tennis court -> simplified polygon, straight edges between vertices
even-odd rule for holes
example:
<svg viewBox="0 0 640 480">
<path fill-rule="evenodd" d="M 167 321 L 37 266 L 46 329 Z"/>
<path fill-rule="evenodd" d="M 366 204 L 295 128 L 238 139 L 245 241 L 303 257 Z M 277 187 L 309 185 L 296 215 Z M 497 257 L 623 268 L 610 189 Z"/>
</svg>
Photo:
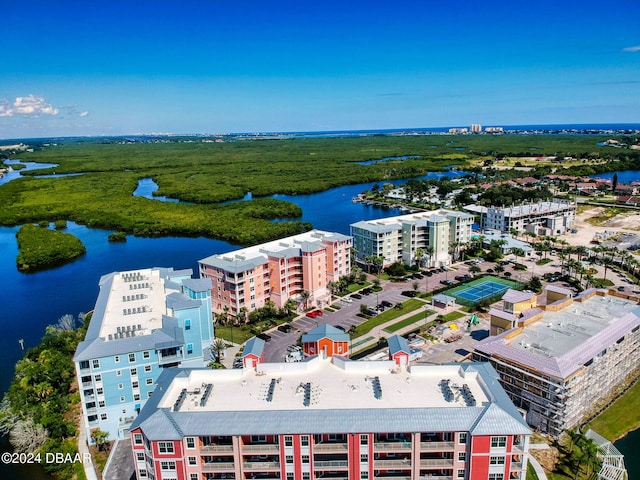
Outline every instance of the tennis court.
<svg viewBox="0 0 640 480">
<path fill-rule="evenodd" d="M 456 298 L 456 301 L 461 304 L 477 304 L 485 299 L 491 299 L 500 297 L 510 288 L 519 289 L 520 285 L 518 283 L 490 276 L 476 280 L 468 284 L 456 287 L 445 292 L 445 294 Z"/>
</svg>

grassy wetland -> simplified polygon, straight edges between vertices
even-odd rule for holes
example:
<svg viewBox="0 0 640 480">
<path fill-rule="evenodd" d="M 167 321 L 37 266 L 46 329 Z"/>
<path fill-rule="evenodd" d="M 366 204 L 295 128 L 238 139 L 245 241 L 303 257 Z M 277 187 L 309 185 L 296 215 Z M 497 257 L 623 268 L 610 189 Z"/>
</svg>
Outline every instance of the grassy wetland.
<svg viewBox="0 0 640 480">
<path fill-rule="evenodd" d="M 414 177 L 449 167 L 468 168 L 500 155 L 553 155 L 560 151 L 567 155 L 601 158 L 618 152 L 595 144 L 609 137 L 597 136 L 527 136 L 523 135 L 481 136 L 421 135 L 226 141 L 221 143 L 205 142 L 201 139 L 171 138 L 164 141 L 126 143 L 121 139 L 66 140 L 59 143 L 19 154 L 20 160 L 57 164 L 55 174 L 83 174 L 56 178 L 37 178 L 53 171 L 45 170 L 24 172 L 25 177 L 0 186 L 0 225 L 17 225 L 42 221 L 71 220 L 88 226 L 110 229 L 142 236 L 203 236 L 246 245 L 301 232 L 313 227 L 297 220 L 301 215 L 300 207 L 292 203 L 264 197 L 275 194 L 307 194 L 342 185 Z M 155 195 L 171 197 L 190 203 L 166 203 L 133 196 L 138 180 L 149 177 L 160 186 Z M 227 203 L 220 202 L 241 198 L 250 191 L 255 200 Z M 417 158 L 393 159 L 365 165 L 359 162 L 408 156 Z"/>
</svg>

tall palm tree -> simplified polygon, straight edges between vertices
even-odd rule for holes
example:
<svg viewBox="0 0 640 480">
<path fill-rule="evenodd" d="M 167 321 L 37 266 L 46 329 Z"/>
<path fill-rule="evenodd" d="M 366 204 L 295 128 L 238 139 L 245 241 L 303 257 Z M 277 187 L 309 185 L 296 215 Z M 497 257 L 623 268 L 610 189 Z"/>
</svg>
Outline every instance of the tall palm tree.
<svg viewBox="0 0 640 480">
<path fill-rule="evenodd" d="M 307 303 L 311 295 L 309 291 L 305 290 L 303 290 L 299 293 L 299 297 L 302 304 L 303 303 L 305 310 L 307 307 Z"/>
<path fill-rule="evenodd" d="M 220 363 L 225 350 L 226 350 L 226 342 L 221 338 L 216 338 L 213 343 L 212 348 L 213 351 L 217 362 Z"/>
<path fill-rule="evenodd" d="M 433 266 L 432 263 L 432 258 L 435 251 L 434 247 L 433 246 L 429 246 L 424 249 L 425 253 L 428 257 L 428 261 L 427 264 L 429 267 Z"/>
</svg>

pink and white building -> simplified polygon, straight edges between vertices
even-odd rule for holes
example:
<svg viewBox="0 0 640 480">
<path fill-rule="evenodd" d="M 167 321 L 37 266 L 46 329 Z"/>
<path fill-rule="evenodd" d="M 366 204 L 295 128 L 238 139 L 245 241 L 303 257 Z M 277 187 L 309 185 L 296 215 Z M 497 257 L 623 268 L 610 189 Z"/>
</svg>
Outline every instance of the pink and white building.
<svg viewBox="0 0 640 480">
<path fill-rule="evenodd" d="M 350 255 L 352 244 L 352 238 L 346 235 L 318 230 L 313 230 L 305 233 L 223 254 L 210 256 L 199 261 L 200 278 L 209 278 L 212 282 L 212 308 L 214 313 L 220 313 L 226 310 L 232 315 L 237 315 L 243 306 L 249 311 L 263 307 L 268 300 L 273 301 L 277 307 L 283 307 L 289 298 L 299 300 L 301 292 L 306 291 L 310 294 L 306 306 L 321 306 L 330 300 L 330 293 L 327 287 L 329 282 L 334 282 L 351 272 Z"/>
</svg>

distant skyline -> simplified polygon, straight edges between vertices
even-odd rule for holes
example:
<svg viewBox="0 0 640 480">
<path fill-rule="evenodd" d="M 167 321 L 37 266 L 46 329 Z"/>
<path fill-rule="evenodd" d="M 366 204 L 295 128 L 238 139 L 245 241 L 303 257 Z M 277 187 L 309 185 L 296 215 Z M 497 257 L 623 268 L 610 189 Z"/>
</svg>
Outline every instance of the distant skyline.
<svg viewBox="0 0 640 480">
<path fill-rule="evenodd" d="M 640 2 L 636 0 L 527 2 L 518 0 L 485 2 L 379 1 L 226 1 L 220 0 L 75 2 L 65 1 L 24 0 L 2 4 L 3 29 L 0 84 L 0 139 L 59 136 L 170 133 L 180 134 L 207 133 L 387 129 L 480 125 L 493 126 L 543 124 L 640 123 Z"/>
</svg>

